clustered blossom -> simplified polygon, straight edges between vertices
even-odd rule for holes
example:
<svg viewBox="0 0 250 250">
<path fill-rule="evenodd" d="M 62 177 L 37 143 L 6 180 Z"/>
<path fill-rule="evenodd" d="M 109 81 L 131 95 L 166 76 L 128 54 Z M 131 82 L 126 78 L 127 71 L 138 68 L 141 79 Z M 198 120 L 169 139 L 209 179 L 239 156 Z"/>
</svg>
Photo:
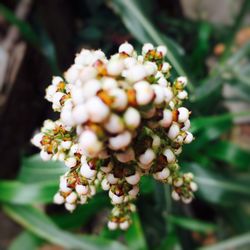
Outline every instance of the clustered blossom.
<svg viewBox="0 0 250 250">
<path fill-rule="evenodd" d="M 168 50 L 163 46 L 154 47 L 151 43 L 144 44 L 141 54 L 137 54 L 132 45 L 124 42 L 119 48 L 119 52 L 107 59 L 101 50 L 89 50 L 83 49 L 76 57 L 74 63 L 64 74 L 64 79 L 60 77 L 54 77 L 51 84 L 46 91 L 46 99 L 51 102 L 54 110 L 60 113 L 60 119 L 56 121 L 46 120 L 40 133 L 36 134 L 31 142 L 42 150 L 40 154 L 43 160 L 56 160 L 63 161 L 69 170 L 60 178 L 59 192 L 54 195 L 54 202 L 58 204 L 65 204 L 65 208 L 70 211 L 74 210 L 78 204 L 85 204 L 96 192 L 100 188 L 108 192 L 113 208 L 109 218 L 108 227 L 112 230 L 119 228 L 123 230 L 127 229 L 131 223 L 130 215 L 135 209 L 133 202 L 140 191 L 139 184 L 141 177 L 145 175 L 150 175 L 157 180 L 172 186 L 172 199 L 190 203 L 198 186 L 193 181 L 193 175 L 189 173 L 184 174 L 180 173 L 177 157 L 181 154 L 183 144 L 192 143 L 193 135 L 188 131 L 190 127 L 189 110 L 182 106 L 182 102 L 189 97 L 185 89 L 187 78 L 182 76 L 171 82 L 170 77 L 171 65 L 163 60 Z"/>
</svg>

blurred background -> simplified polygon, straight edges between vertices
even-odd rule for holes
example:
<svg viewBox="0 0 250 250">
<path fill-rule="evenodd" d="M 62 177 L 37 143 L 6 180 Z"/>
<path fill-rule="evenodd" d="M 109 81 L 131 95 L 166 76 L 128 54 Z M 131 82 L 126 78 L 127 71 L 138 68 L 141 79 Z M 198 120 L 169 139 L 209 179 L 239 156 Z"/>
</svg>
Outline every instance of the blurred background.
<svg viewBox="0 0 250 250">
<path fill-rule="evenodd" d="M 20 250 L 103 249 L 111 250 L 140 249 L 174 250 L 183 249 L 221 250 L 250 249 L 250 0 L 214 0 L 84 0 L 67 1 L 63 0 L 1 0 L 0 7 L 0 205 L 0 249 Z M 30 139 L 46 118 L 56 119 L 50 106 L 44 99 L 45 89 L 50 83 L 52 75 L 60 75 L 72 64 L 76 52 L 83 48 L 101 49 L 108 55 L 113 54 L 124 41 L 130 41 L 138 50 L 142 43 L 150 42 L 156 45 L 165 44 L 169 50 L 166 60 L 170 62 L 175 70 L 172 76 L 187 75 L 190 83 L 188 88 L 190 99 L 186 105 L 192 110 L 192 131 L 197 139 L 190 145 L 185 146 L 180 163 L 184 171 L 191 171 L 195 174 L 199 189 L 193 204 L 185 205 L 171 201 L 168 187 L 157 183 L 150 179 L 143 179 L 140 196 L 137 202 L 138 211 L 133 218 L 134 223 L 127 232 L 110 232 L 106 227 L 106 219 L 109 209 L 109 202 L 105 194 L 100 193 L 88 204 L 79 208 L 72 215 L 59 206 L 51 205 L 52 200 L 58 184 L 58 176 L 64 172 L 64 167 L 59 163 L 51 162 L 45 163 L 40 160 L 36 150 L 30 143 Z"/>
</svg>

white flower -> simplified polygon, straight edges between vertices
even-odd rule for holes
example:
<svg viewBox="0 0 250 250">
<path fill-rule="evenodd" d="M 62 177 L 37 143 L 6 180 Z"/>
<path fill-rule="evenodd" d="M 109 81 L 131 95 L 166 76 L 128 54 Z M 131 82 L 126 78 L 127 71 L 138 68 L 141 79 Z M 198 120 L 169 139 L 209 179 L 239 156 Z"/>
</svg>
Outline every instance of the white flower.
<svg viewBox="0 0 250 250">
<path fill-rule="evenodd" d="M 142 50 L 142 54 L 145 55 L 151 50 L 154 50 L 154 46 L 150 43 L 147 43 L 143 45 Z"/>
<path fill-rule="evenodd" d="M 128 57 L 124 59 L 124 66 L 128 69 L 133 67 L 137 64 L 137 60 L 135 58 L 131 57 Z"/>
<path fill-rule="evenodd" d="M 177 201 L 180 200 L 180 197 L 178 193 L 174 190 L 173 189 L 171 196 L 172 194 L 172 198 Z"/>
<path fill-rule="evenodd" d="M 179 99 L 183 100 L 187 98 L 188 96 L 188 95 L 187 91 L 183 90 L 184 91 L 179 92 L 177 96 Z"/>
<path fill-rule="evenodd" d="M 72 110 L 67 108 L 62 108 L 60 116 L 62 122 L 67 126 L 74 126 L 75 122 L 74 124 L 74 120 L 72 114 Z"/>
<path fill-rule="evenodd" d="M 107 175 L 107 179 L 110 184 L 116 184 L 117 183 L 119 179 L 115 177 L 112 173 L 110 173 Z"/>
<path fill-rule="evenodd" d="M 142 165 L 147 165 L 151 163 L 155 158 L 155 154 L 153 150 L 150 148 L 146 150 L 143 154 L 139 156 L 139 159 L 140 163 L 144 164 Z"/>
<path fill-rule="evenodd" d="M 135 154 L 133 149 L 131 148 L 129 148 L 125 151 L 120 153 L 116 153 L 115 155 L 118 161 L 123 162 L 121 163 L 125 163 L 131 161 L 135 159 Z"/>
<path fill-rule="evenodd" d="M 95 68 L 91 67 L 85 67 L 80 71 L 79 78 L 80 82 L 83 83 L 91 79 L 93 79 L 97 76 L 97 72 Z"/>
<path fill-rule="evenodd" d="M 124 133 L 118 134 L 118 135 L 114 137 L 110 137 L 109 140 L 109 147 L 114 150 L 118 150 L 126 148 L 130 143 L 132 139 L 132 136 L 130 132 L 126 131 L 122 132 Z"/>
<path fill-rule="evenodd" d="M 145 62 L 144 66 L 147 74 L 148 76 L 153 75 L 157 72 L 157 67 L 156 63 L 148 61 L 146 62 Z"/>
<path fill-rule="evenodd" d="M 88 179 L 89 179 L 93 178 L 96 174 L 96 170 L 89 168 L 91 167 L 87 164 L 89 163 L 83 163 L 80 169 L 80 171 L 81 175 Z"/>
<path fill-rule="evenodd" d="M 191 182 L 190 185 L 191 190 L 194 192 L 198 190 L 198 186 L 195 182 Z"/>
<path fill-rule="evenodd" d="M 72 142 L 70 141 L 62 141 L 61 143 L 61 147 L 66 150 L 70 149 L 70 148 L 72 144 Z"/>
<path fill-rule="evenodd" d="M 128 195 L 132 198 L 136 198 L 136 196 L 137 196 L 139 192 L 139 188 L 138 185 L 134 185 L 130 191 L 129 190 Z"/>
<path fill-rule="evenodd" d="M 86 109 L 88 113 L 89 117 L 89 119 L 93 122 L 100 122 L 104 121 L 107 117 L 109 115 L 110 111 L 107 105 L 102 102 L 100 98 L 96 97 L 91 97 L 86 103 Z"/>
<path fill-rule="evenodd" d="M 87 99 L 96 95 L 97 92 L 101 89 L 101 85 L 100 81 L 99 81 L 95 79 L 90 79 L 92 80 L 88 80 L 83 86 L 82 90 L 81 90 L 85 99 Z"/>
<path fill-rule="evenodd" d="M 175 158 L 176 159 L 174 154 L 172 150 L 168 148 L 163 151 L 163 155 L 166 156 L 168 163 L 172 163 L 175 162 Z"/>
<path fill-rule="evenodd" d="M 68 209 L 68 211 L 73 212 L 75 210 L 76 206 L 75 204 L 67 203 L 65 203 L 65 207 L 67 211 Z"/>
<path fill-rule="evenodd" d="M 127 230 L 129 226 L 129 222 L 127 220 L 119 224 L 120 229 L 123 230 Z"/>
<path fill-rule="evenodd" d="M 124 90 L 122 89 L 117 88 L 109 91 L 108 94 L 113 98 L 112 107 L 113 108 L 120 111 L 124 110 L 127 106 L 128 102 L 127 96 Z"/>
<path fill-rule="evenodd" d="M 139 81 L 145 78 L 147 74 L 147 73 L 144 66 L 142 65 L 136 65 L 132 67 L 127 71 L 126 76 L 127 80 L 132 83 Z"/>
<path fill-rule="evenodd" d="M 165 100 L 168 104 L 172 99 L 173 97 L 173 93 L 170 87 L 166 87 L 164 90 L 165 96 Z"/>
<path fill-rule="evenodd" d="M 33 137 L 31 141 L 34 146 L 35 144 L 35 146 L 40 148 L 42 146 L 41 143 L 41 142 L 43 138 L 44 134 L 40 132 L 41 133 L 38 133 Z"/>
<path fill-rule="evenodd" d="M 119 53 L 125 53 L 130 56 L 133 54 L 134 49 L 132 45 L 126 42 L 122 44 L 121 44 L 119 48 Z"/>
<path fill-rule="evenodd" d="M 71 188 L 68 187 L 67 180 L 65 176 L 61 176 L 60 180 L 60 184 L 59 185 L 60 191 L 65 192 L 66 193 L 71 192 Z"/>
<path fill-rule="evenodd" d="M 166 46 L 160 45 L 162 46 L 158 46 L 157 48 L 157 52 L 161 53 L 163 57 L 167 54 L 167 50 Z"/>
<path fill-rule="evenodd" d="M 118 59 L 119 60 L 112 59 L 114 60 L 110 59 L 112 60 L 108 62 L 107 66 L 107 70 L 108 74 L 112 76 L 116 76 L 120 75 L 122 71 L 124 68 L 124 66 L 123 61 Z"/>
<path fill-rule="evenodd" d="M 70 157 L 65 160 L 65 165 L 70 168 L 75 167 L 77 163 L 77 161 L 75 157 Z"/>
<path fill-rule="evenodd" d="M 53 202 L 56 204 L 60 205 L 64 203 L 64 198 L 60 193 L 56 193 L 53 198 Z"/>
<path fill-rule="evenodd" d="M 77 65 L 72 65 L 64 74 L 64 76 L 67 82 L 73 84 L 75 83 L 79 76 L 80 71 L 81 69 L 82 68 Z"/>
<path fill-rule="evenodd" d="M 73 86 L 73 88 L 71 90 L 71 95 L 73 103 L 77 105 L 78 104 L 80 104 L 84 102 L 85 100 L 83 91 L 82 87 L 78 86 Z"/>
<path fill-rule="evenodd" d="M 136 89 L 136 100 L 139 105 L 145 105 L 149 103 L 153 98 L 154 96 L 154 92 L 150 84 L 146 81 L 139 81 L 141 82 L 137 82 L 134 86 L 135 91 Z"/>
<path fill-rule="evenodd" d="M 137 171 L 136 170 L 135 174 L 125 177 L 126 181 L 130 184 L 132 185 L 136 185 L 140 180 L 141 174 Z"/>
<path fill-rule="evenodd" d="M 187 77 L 183 76 L 181 76 L 177 78 L 177 82 L 181 84 L 183 88 L 184 87 L 187 85 Z"/>
<path fill-rule="evenodd" d="M 163 103 L 165 98 L 165 96 L 164 89 L 160 86 L 155 84 L 153 85 L 152 86 L 152 87 L 154 91 L 155 95 L 154 102 L 156 105 L 159 105 Z"/>
<path fill-rule="evenodd" d="M 86 122 L 87 122 L 87 121 L 89 117 L 85 104 L 78 104 L 80 105 L 76 105 L 72 111 L 72 115 L 73 119 L 76 124 L 82 124 Z"/>
<path fill-rule="evenodd" d="M 161 69 L 162 72 L 165 73 L 169 72 L 171 68 L 171 65 L 169 63 L 165 62 L 164 62 Z"/>
<path fill-rule="evenodd" d="M 160 125 L 163 127 L 167 128 L 171 125 L 173 117 L 172 113 L 173 112 L 168 109 L 165 109 L 163 112 L 163 118 L 160 122 Z"/>
<path fill-rule="evenodd" d="M 102 79 L 102 86 L 103 90 L 109 90 L 114 89 L 118 87 L 117 81 L 114 79 L 110 77 L 106 77 Z"/>
<path fill-rule="evenodd" d="M 88 186 L 79 184 L 78 183 L 75 187 L 75 189 L 79 196 L 80 195 L 86 195 L 89 191 L 89 190 Z"/>
<path fill-rule="evenodd" d="M 41 150 L 40 155 L 41 159 L 44 161 L 48 161 L 52 158 L 52 154 L 50 154 L 43 150 Z"/>
<path fill-rule="evenodd" d="M 57 110 L 61 108 L 61 104 L 60 102 L 62 98 L 65 94 L 61 92 L 56 92 L 53 97 L 53 101 L 52 99 L 53 105 L 53 109 L 56 110 Z"/>
<path fill-rule="evenodd" d="M 120 116 L 116 115 L 117 114 L 112 113 L 109 117 L 107 121 L 104 125 L 105 128 L 108 132 L 113 133 L 115 134 L 120 133 L 124 130 L 124 124 Z"/>
<path fill-rule="evenodd" d="M 192 142 L 194 138 L 192 134 L 193 133 L 187 132 L 186 131 L 186 136 L 184 140 L 184 143 L 187 144 L 191 143 Z"/>
<path fill-rule="evenodd" d="M 191 203 L 192 199 L 192 197 L 187 198 L 183 197 L 181 197 L 182 202 L 186 204 L 187 204 Z"/>
<path fill-rule="evenodd" d="M 173 123 L 170 127 L 168 133 L 168 137 L 172 140 L 176 138 L 180 131 L 180 128 L 178 124 L 177 123 Z"/>
<path fill-rule="evenodd" d="M 140 124 L 141 119 L 139 111 L 138 111 L 134 108 L 133 107 L 129 107 L 124 114 L 124 119 L 126 126 L 130 129 L 136 129 Z"/>
<path fill-rule="evenodd" d="M 72 204 L 76 202 L 77 198 L 77 194 L 75 192 L 71 192 L 66 198 L 66 202 Z"/>
<path fill-rule="evenodd" d="M 179 109 L 178 107 L 178 122 L 183 123 L 188 120 L 189 116 L 189 111 L 188 109 L 184 107 L 180 107 Z"/>
<path fill-rule="evenodd" d="M 59 83 L 64 82 L 62 78 L 58 76 L 53 76 L 52 81 L 52 85 L 57 86 Z"/>
<path fill-rule="evenodd" d="M 160 86 L 166 87 L 168 84 L 168 83 L 164 76 L 163 76 L 159 78 L 157 82 Z"/>
<path fill-rule="evenodd" d="M 110 185 L 107 179 L 105 178 L 104 178 L 101 183 L 101 186 L 104 191 L 106 191 L 110 189 Z"/>
<path fill-rule="evenodd" d="M 57 87 L 53 85 L 49 85 L 51 86 L 48 86 L 46 90 L 46 94 L 45 98 L 49 101 L 52 102 L 53 100 L 53 98 L 55 94 L 57 91 Z"/>
<path fill-rule="evenodd" d="M 109 221 L 107 226 L 109 226 L 107 227 L 111 230 L 116 230 L 118 227 L 118 223 L 111 221 Z"/>
</svg>

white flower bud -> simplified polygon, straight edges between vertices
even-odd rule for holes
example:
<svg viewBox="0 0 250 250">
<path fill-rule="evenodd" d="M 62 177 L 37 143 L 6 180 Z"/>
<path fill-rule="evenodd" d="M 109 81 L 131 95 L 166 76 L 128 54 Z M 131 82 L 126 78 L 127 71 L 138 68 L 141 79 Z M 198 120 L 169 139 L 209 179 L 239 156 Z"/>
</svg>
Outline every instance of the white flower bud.
<svg viewBox="0 0 250 250">
<path fill-rule="evenodd" d="M 74 60 L 75 64 L 84 66 L 88 66 L 94 63 L 94 56 L 92 52 L 92 51 L 84 49 L 82 49 L 80 53 L 76 55 L 75 62 Z"/>
<path fill-rule="evenodd" d="M 139 191 L 139 187 L 136 185 L 134 185 L 130 191 L 129 190 L 128 195 L 132 198 L 136 198 L 137 194 L 138 196 Z"/>
<path fill-rule="evenodd" d="M 178 193 L 174 190 L 173 190 L 171 195 L 174 200 L 176 201 L 180 200 L 180 197 Z"/>
<path fill-rule="evenodd" d="M 132 136 L 130 132 L 126 131 L 122 133 L 117 135 L 117 136 L 109 138 L 109 147 L 114 150 L 118 150 L 126 148 L 131 142 L 132 138 Z"/>
<path fill-rule="evenodd" d="M 192 134 L 193 133 L 187 132 L 186 131 L 186 136 L 184 140 L 184 143 L 187 144 L 191 143 L 192 142 L 194 138 Z"/>
<path fill-rule="evenodd" d="M 152 148 L 155 149 L 159 148 L 161 144 L 161 138 L 159 136 L 155 135 L 151 138 L 153 139 L 152 146 Z"/>
<path fill-rule="evenodd" d="M 172 99 L 173 97 L 173 93 L 171 88 L 170 87 L 166 87 L 164 90 L 165 96 L 165 100 L 168 104 Z"/>
<path fill-rule="evenodd" d="M 112 59 L 108 62 L 107 66 L 107 70 L 108 74 L 112 76 L 116 76 L 120 75 L 124 67 L 123 61 L 118 59 L 118 60 L 113 59 L 112 61 Z"/>
<path fill-rule="evenodd" d="M 167 47 L 162 45 L 157 47 L 157 52 L 161 53 L 163 57 L 167 54 Z"/>
<path fill-rule="evenodd" d="M 37 133 L 32 139 L 31 141 L 33 145 L 35 145 L 37 147 L 41 148 L 42 144 L 41 146 L 41 142 L 43 138 L 44 134 L 42 133 Z"/>
<path fill-rule="evenodd" d="M 181 197 L 182 202 L 186 204 L 187 204 L 191 203 L 192 199 L 192 197 L 187 198 L 183 197 Z"/>
<path fill-rule="evenodd" d="M 110 230 L 116 230 L 118 227 L 118 223 L 111 221 L 109 221 L 107 225 Z"/>
<path fill-rule="evenodd" d="M 164 76 L 162 77 L 160 77 L 157 82 L 160 86 L 165 87 L 169 84 L 168 83 Z"/>
<path fill-rule="evenodd" d="M 114 79 L 110 77 L 106 77 L 102 79 L 102 86 L 103 90 L 109 90 L 114 89 L 118 87 L 117 81 Z"/>
<path fill-rule="evenodd" d="M 70 193 L 66 198 L 66 202 L 72 204 L 76 202 L 77 198 L 77 194 L 74 192 Z"/>
<path fill-rule="evenodd" d="M 82 92 L 85 99 L 87 99 L 96 95 L 97 92 L 101 89 L 101 85 L 100 81 L 99 81 L 95 79 L 90 79 L 92 80 L 89 80 L 83 85 Z"/>
<path fill-rule="evenodd" d="M 67 82 L 71 84 L 74 84 L 78 78 L 81 69 L 82 68 L 77 65 L 72 65 L 64 74 L 64 76 Z"/>
<path fill-rule="evenodd" d="M 147 74 L 144 66 L 142 65 L 135 65 L 135 66 L 130 68 L 127 73 L 126 76 L 127 80 L 132 83 L 139 81 L 145 78 Z"/>
<path fill-rule="evenodd" d="M 48 161 L 52 158 L 52 154 L 50 154 L 43 150 L 41 150 L 40 155 L 41 159 L 44 161 Z"/>
<path fill-rule="evenodd" d="M 130 184 L 132 185 L 136 185 L 140 180 L 141 175 L 137 170 L 134 175 L 129 176 L 125 177 L 126 181 Z"/>
<path fill-rule="evenodd" d="M 155 179 L 162 180 L 166 180 L 170 175 L 170 171 L 166 166 L 164 169 L 159 172 L 155 173 L 154 176 L 155 177 L 157 178 Z"/>
<path fill-rule="evenodd" d="M 159 105 L 163 103 L 165 98 L 165 95 L 164 90 L 161 86 L 154 84 L 153 86 L 152 84 L 153 91 L 154 89 L 155 96 L 154 103 L 157 105 Z"/>
<path fill-rule="evenodd" d="M 86 122 L 87 122 L 87 121 L 89 117 L 85 104 L 80 104 L 76 106 L 75 106 L 72 112 L 72 114 L 73 120 L 74 120 L 76 124 L 82 124 Z"/>
<path fill-rule="evenodd" d="M 124 129 L 124 124 L 120 116 L 116 115 L 117 114 L 112 113 L 109 117 L 107 121 L 104 125 L 105 129 L 110 133 L 115 133 L 113 134 L 121 133 Z"/>
<path fill-rule="evenodd" d="M 86 104 L 86 109 L 88 113 L 89 117 L 89 119 L 93 122 L 100 122 L 104 121 L 107 117 L 109 115 L 110 111 L 107 105 L 106 105 L 102 102 L 100 98 L 96 97 L 93 97 L 89 99 Z"/>
<path fill-rule="evenodd" d="M 58 76 L 53 76 L 52 81 L 52 85 L 57 86 L 59 83 L 64 82 L 62 78 Z"/>
<path fill-rule="evenodd" d="M 181 76 L 177 78 L 177 82 L 182 84 L 182 85 L 184 88 L 187 84 L 187 77 L 183 76 Z"/>
<path fill-rule="evenodd" d="M 83 83 L 91 79 L 93 79 L 97 76 L 97 72 L 95 68 L 91 67 L 84 67 L 81 71 L 79 77 L 80 81 Z"/>
<path fill-rule="evenodd" d="M 180 128 L 178 124 L 174 123 L 170 126 L 168 133 L 168 137 L 172 140 L 174 140 L 178 135 L 180 131 Z"/>
<path fill-rule="evenodd" d="M 119 53 L 125 53 L 130 56 L 133 54 L 134 49 L 132 45 L 126 42 L 122 44 L 121 44 L 119 48 Z"/>
<path fill-rule="evenodd" d="M 127 69 L 134 67 L 136 65 L 137 61 L 136 59 L 132 57 L 129 57 L 124 59 L 124 64 Z"/>
<path fill-rule="evenodd" d="M 138 111 L 134 108 L 133 107 L 129 107 L 126 111 L 124 115 L 124 119 L 126 126 L 130 129 L 136 129 L 140 124 L 141 119 L 139 111 Z"/>
<path fill-rule="evenodd" d="M 72 90 L 71 91 L 71 96 L 74 103 L 74 104 L 78 105 L 76 104 L 80 104 L 84 102 L 85 100 L 82 87 L 77 86 L 73 86 Z"/>
<path fill-rule="evenodd" d="M 183 123 L 187 120 L 188 120 L 189 116 L 189 111 L 188 109 L 184 107 L 180 107 L 179 109 L 178 107 L 178 122 Z"/>
<path fill-rule="evenodd" d="M 174 154 L 172 150 L 168 148 L 163 151 L 163 155 L 166 156 L 168 163 L 172 163 L 175 162 L 175 158 L 176 159 Z"/>
<path fill-rule="evenodd" d="M 67 178 L 66 180 L 65 176 L 63 176 L 60 178 L 60 182 L 59 187 L 60 191 L 67 193 L 71 191 L 71 187 L 70 189 L 67 185 Z"/>
<path fill-rule="evenodd" d="M 183 184 L 183 179 L 182 178 L 178 178 L 178 179 L 174 181 L 174 185 L 177 187 L 181 187 Z"/>
<path fill-rule="evenodd" d="M 131 148 L 130 148 L 125 151 L 124 152 L 115 154 L 116 158 L 117 158 L 117 160 L 123 163 L 124 163 L 134 160 L 135 158 L 134 150 Z"/>
<path fill-rule="evenodd" d="M 76 166 L 77 162 L 76 158 L 74 157 L 70 157 L 65 160 L 65 165 L 70 168 L 72 168 Z"/>
<path fill-rule="evenodd" d="M 127 220 L 119 224 L 120 229 L 123 230 L 127 230 L 129 227 L 129 223 Z"/>
<path fill-rule="evenodd" d="M 112 173 L 110 173 L 107 175 L 107 179 L 110 184 L 116 184 L 117 183 L 119 179 L 115 177 Z"/>
<path fill-rule="evenodd" d="M 144 65 L 146 72 L 146 73 L 148 76 L 153 75 L 156 73 L 158 68 L 157 67 L 156 63 L 148 61 L 146 61 Z"/>
<path fill-rule="evenodd" d="M 195 182 L 191 182 L 190 185 L 191 190 L 194 192 L 196 192 L 198 190 L 198 186 Z"/>
<path fill-rule="evenodd" d="M 72 142 L 70 141 L 62 141 L 60 145 L 61 145 L 62 148 L 66 150 L 70 149 L 70 148 L 72 144 Z"/>
<path fill-rule="evenodd" d="M 67 211 L 68 209 L 68 211 L 73 212 L 75 210 L 76 206 L 75 204 L 67 203 L 65 203 L 65 207 Z"/>
<path fill-rule="evenodd" d="M 110 185 L 107 179 L 105 178 L 104 178 L 101 183 L 101 186 L 104 191 L 106 191 L 110 189 Z"/>
<path fill-rule="evenodd" d="M 82 195 L 81 194 L 79 203 L 82 205 L 86 203 L 88 198 L 87 197 L 86 195 Z"/>
<path fill-rule="evenodd" d="M 113 102 L 112 103 L 112 108 L 116 109 L 116 110 L 120 111 L 124 110 L 127 106 L 128 102 L 128 99 L 126 94 L 124 90 L 123 89 L 115 88 L 117 89 L 113 89 L 108 92 L 110 96 L 114 98 Z"/>
<path fill-rule="evenodd" d="M 184 91 L 180 91 L 177 96 L 180 100 L 183 100 L 187 98 L 188 96 L 188 95 L 187 91 L 183 90 Z"/>
<path fill-rule="evenodd" d="M 139 160 L 141 164 L 146 165 L 150 164 L 155 159 L 155 155 L 154 151 L 150 148 L 146 150 L 143 154 L 139 156 Z"/>
<path fill-rule="evenodd" d="M 182 151 L 182 147 L 178 147 L 180 148 L 174 150 L 175 155 L 180 155 Z"/>
<path fill-rule="evenodd" d="M 72 114 L 72 110 L 67 108 L 63 108 L 61 111 L 60 118 L 64 125 L 69 126 L 74 126 L 75 122 L 74 124 L 74 120 Z"/>
<path fill-rule="evenodd" d="M 56 193 L 53 198 L 53 202 L 56 204 L 60 205 L 64 203 L 64 198 L 60 193 Z"/>
<path fill-rule="evenodd" d="M 172 111 L 167 109 L 164 109 L 163 114 L 163 119 L 160 121 L 160 125 L 165 128 L 167 128 L 172 124 L 173 114 L 172 116 Z"/>
<path fill-rule="evenodd" d="M 45 98 L 49 101 L 52 102 L 53 100 L 53 98 L 55 94 L 57 91 L 57 87 L 53 85 L 49 85 L 51 86 L 48 86 L 46 90 L 46 94 Z"/>
<path fill-rule="evenodd" d="M 134 86 L 135 91 L 136 89 L 136 100 L 139 105 L 145 105 L 149 103 L 153 98 L 154 96 L 154 92 L 150 84 L 146 81 L 139 81 L 141 82 L 137 82 Z"/>
<path fill-rule="evenodd" d="M 120 204 L 123 203 L 124 197 L 125 196 L 119 196 L 115 194 L 114 193 L 112 197 L 111 200 L 112 198 L 112 203 L 116 205 L 116 204 Z M 111 191 L 112 190 L 108 191 L 111 192 Z"/>
<path fill-rule="evenodd" d="M 76 192 L 80 195 L 86 195 L 87 194 L 89 190 L 88 186 L 79 184 L 78 183 L 75 187 Z"/>
<path fill-rule="evenodd" d="M 88 179 L 89 179 L 93 178 L 96 174 L 96 170 L 90 168 L 90 167 L 87 163 L 83 163 L 80 169 L 80 171 L 81 175 Z"/>
<path fill-rule="evenodd" d="M 184 128 L 183 126 L 181 130 L 186 131 L 190 128 L 191 124 L 189 119 L 184 122 Z"/>
<path fill-rule="evenodd" d="M 161 69 L 162 72 L 165 73 L 169 72 L 171 68 L 171 66 L 168 62 L 164 62 Z"/>
<path fill-rule="evenodd" d="M 150 43 L 147 43 L 143 45 L 142 50 L 142 54 L 145 55 L 151 50 L 154 50 L 154 46 Z"/>
<path fill-rule="evenodd" d="M 65 94 L 61 92 L 56 92 L 53 97 L 53 101 L 52 99 L 53 105 L 53 109 L 55 110 L 59 110 L 61 107 L 62 106 L 60 102 L 62 98 Z"/>
</svg>

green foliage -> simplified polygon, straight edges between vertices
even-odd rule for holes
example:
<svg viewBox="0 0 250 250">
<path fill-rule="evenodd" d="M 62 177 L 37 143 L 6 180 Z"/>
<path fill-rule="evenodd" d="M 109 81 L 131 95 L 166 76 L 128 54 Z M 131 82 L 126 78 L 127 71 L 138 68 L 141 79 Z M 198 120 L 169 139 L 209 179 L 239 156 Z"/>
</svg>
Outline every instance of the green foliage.
<svg viewBox="0 0 250 250">
<path fill-rule="evenodd" d="M 222 250 L 233 249 L 249 249 L 250 218 L 249 214 L 250 200 L 250 152 L 230 141 L 230 132 L 234 126 L 234 119 L 250 115 L 249 111 L 241 113 L 228 113 L 222 106 L 226 100 L 222 95 L 222 89 L 225 84 L 231 84 L 237 92 L 236 100 L 249 102 L 250 92 L 250 58 L 250 42 L 233 53 L 231 49 L 234 38 L 249 7 L 249 1 L 245 0 L 242 9 L 233 26 L 225 31 L 227 35 L 225 40 L 223 32 L 216 32 L 218 28 L 206 21 L 193 21 L 182 19 L 173 19 L 167 16 L 159 22 L 150 12 L 156 3 L 152 1 L 113 0 L 106 3 L 117 13 L 117 18 L 105 6 L 104 1 L 99 1 L 81 1 L 82 10 L 81 15 L 85 17 L 88 25 L 78 33 L 79 44 L 85 42 L 99 45 L 102 39 L 106 42 L 105 33 L 109 32 L 108 28 L 121 30 L 122 35 L 131 35 L 138 43 L 150 42 L 157 44 L 165 44 L 169 49 L 167 58 L 176 71 L 174 75 L 188 75 L 190 82 L 188 86 L 191 98 L 189 105 L 192 111 L 192 131 L 197 139 L 192 144 L 185 147 L 180 164 L 184 171 L 192 171 L 199 186 L 194 205 L 188 206 L 179 205 L 171 200 L 169 187 L 154 183 L 153 179 L 143 178 L 141 185 L 142 194 L 137 204 L 139 208 L 133 219 L 134 223 L 126 233 L 121 231 L 111 232 L 101 222 L 96 236 L 90 235 L 83 228 L 89 228 L 97 213 L 102 213 L 109 207 L 109 203 L 103 193 L 98 193 L 94 199 L 71 214 L 64 211 L 55 214 L 47 213 L 44 205 L 51 203 L 58 186 L 58 177 L 65 172 L 65 166 L 57 162 L 41 162 L 39 155 L 23 158 L 19 174 L 16 180 L 0 180 L 0 201 L 6 214 L 22 226 L 25 230 L 11 243 L 10 250 L 23 249 L 32 250 L 47 242 L 61 246 L 67 249 L 134 249 L 138 250 L 149 249 L 167 250 L 182 249 Z M 16 26 L 25 40 L 38 49 L 46 58 L 55 74 L 59 72 L 55 46 L 37 17 L 33 23 L 19 20 L 11 10 L 0 4 L 0 12 L 8 22 Z M 224 41 L 227 46 L 222 58 L 211 72 L 207 73 L 205 62 L 212 49 L 211 38 L 217 42 Z M 202 247 L 200 243 L 192 240 L 191 232 L 198 233 L 204 237 L 211 233 L 220 242 L 208 247 Z M 185 54 L 187 38 L 179 30 L 196 33 L 190 42 L 191 51 Z M 182 45 L 177 43 L 168 31 L 172 27 L 178 35 Z M 203 204 L 202 210 L 204 219 L 199 217 L 199 204 Z M 105 50 L 112 50 L 113 46 L 104 44 Z M 162 23 L 167 23 L 169 27 L 165 30 Z M 125 26 L 121 28 L 121 20 Z"/>
</svg>

